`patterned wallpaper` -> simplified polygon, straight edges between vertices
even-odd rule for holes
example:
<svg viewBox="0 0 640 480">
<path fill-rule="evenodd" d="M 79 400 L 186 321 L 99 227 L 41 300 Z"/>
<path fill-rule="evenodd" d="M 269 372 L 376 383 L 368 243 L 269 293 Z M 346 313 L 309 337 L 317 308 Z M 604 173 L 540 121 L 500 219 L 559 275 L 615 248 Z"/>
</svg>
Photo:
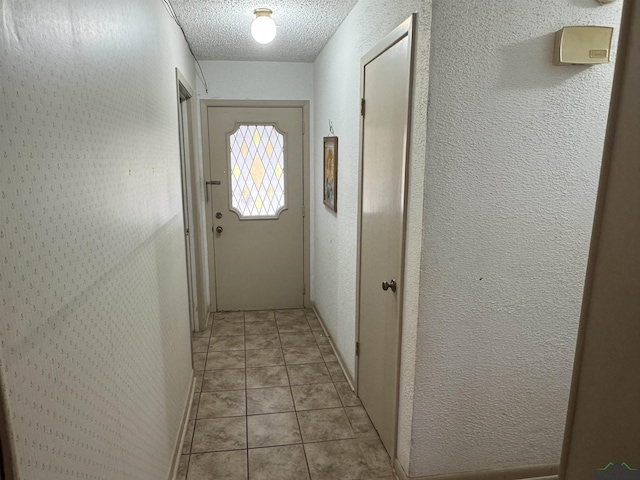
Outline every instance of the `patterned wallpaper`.
<svg viewBox="0 0 640 480">
<path fill-rule="evenodd" d="M 181 197 L 175 78 L 174 68 L 178 66 L 195 86 L 193 64 L 175 24 L 169 19 L 160 0 L 46 0 L 7 0 L 0 2 L 3 25 L 0 43 L 0 384 L 5 399 L 19 480 L 85 479 L 167 479 L 190 383 L 191 369 Z"/>
</svg>

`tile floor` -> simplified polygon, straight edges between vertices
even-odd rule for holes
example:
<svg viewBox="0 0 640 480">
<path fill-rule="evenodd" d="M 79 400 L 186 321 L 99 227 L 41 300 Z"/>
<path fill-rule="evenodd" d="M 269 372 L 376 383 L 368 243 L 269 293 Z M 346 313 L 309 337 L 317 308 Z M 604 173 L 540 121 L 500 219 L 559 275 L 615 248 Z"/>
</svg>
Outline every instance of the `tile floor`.
<svg viewBox="0 0 640 480">
<path fill-rule="evenodd" d="M 194 335 L 194 361 L 197 383 L 190 419 L 177 480 L 394 480 L 388 456 L 357 396 L 351 391 L 319 322 L 312 310 L 295 309 L 253 312 L 225 312 L 216 314 L 209 329 Z"/>
</svg>

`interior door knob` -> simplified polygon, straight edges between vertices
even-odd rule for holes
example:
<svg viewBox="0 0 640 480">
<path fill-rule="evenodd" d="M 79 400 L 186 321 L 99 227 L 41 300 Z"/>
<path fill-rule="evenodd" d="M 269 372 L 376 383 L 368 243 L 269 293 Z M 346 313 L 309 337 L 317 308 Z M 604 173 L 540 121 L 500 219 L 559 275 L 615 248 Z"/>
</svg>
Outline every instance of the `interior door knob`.
<svg viewBox="0 0 640 480">
<path fill-rule="evenodd" d="M 220 234 L 221 233 L 223 232 L 223 227 L 219 226 L 217 227 L 216 228 L 216 232 Z"/>
<path fill-rule="evenodd" d="M 396 292 L 397 288 L 397 285 L 395 280 L 393 279 L 389 282 L 386 281 L 382 282 L 382 288 L 385 292 L 386 291 L 390 289 L 394 292 Z"/>
</svg>

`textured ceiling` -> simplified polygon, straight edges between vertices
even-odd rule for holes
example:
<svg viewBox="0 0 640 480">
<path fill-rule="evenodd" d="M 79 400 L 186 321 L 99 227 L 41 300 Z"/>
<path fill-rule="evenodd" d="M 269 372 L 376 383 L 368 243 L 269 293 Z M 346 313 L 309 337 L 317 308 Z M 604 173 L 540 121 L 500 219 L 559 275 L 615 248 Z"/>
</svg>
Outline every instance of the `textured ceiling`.
<svg viewBox="0 0 640 480">
<path fill-rule="evenodd" d="M 172 0 L 173 7 L 197 58 L 201 60 L 246 60 L 306 62 L 313 61 L 353 7 L 357 0 L 183 0 Z M 273 18 L 277 26 L 277 36 L 271 44 L 261 45 L 254 41 L 250 33 L 251 22 L 255 18 L 253 10 L 264 7 L 273 10 Z"/>
</svg>

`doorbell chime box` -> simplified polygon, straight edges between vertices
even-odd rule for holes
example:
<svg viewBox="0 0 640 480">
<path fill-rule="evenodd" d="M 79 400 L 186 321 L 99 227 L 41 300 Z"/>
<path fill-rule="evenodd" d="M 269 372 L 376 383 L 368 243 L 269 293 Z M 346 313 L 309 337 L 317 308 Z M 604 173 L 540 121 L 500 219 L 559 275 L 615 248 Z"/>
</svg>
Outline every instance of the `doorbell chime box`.
<svg viewBox="0 0 640 480">
<path fill-rule="evenodd" d="M 554 65 L 585 65 L 609 63 L 610 59 L 611 46 L 613 35 L 613 28 L 609 27 L 595 26 L 566 26 L 556 33 L 554 60 Z"/>
</svg>

